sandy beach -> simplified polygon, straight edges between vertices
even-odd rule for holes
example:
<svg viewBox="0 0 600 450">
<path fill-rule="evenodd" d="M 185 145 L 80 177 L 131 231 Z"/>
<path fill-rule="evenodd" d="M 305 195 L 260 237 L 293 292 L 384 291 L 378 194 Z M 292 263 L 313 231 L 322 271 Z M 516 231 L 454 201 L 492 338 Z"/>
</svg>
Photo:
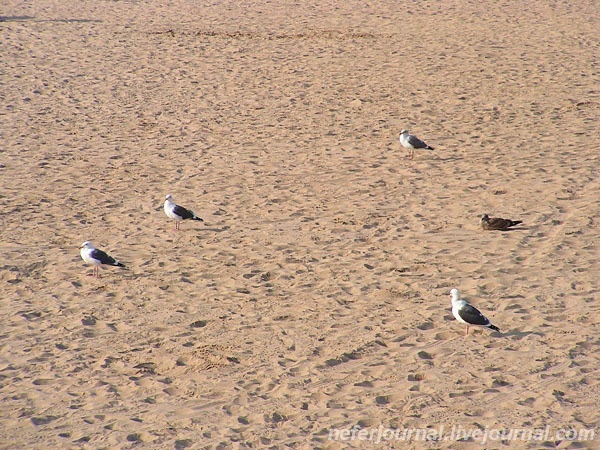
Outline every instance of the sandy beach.
<svg viewBox="0 0 600 450">
<path fill-rule="evenodd" d="M 7 0 L 0 8 L 0 186 L 1 224 L 0 255 L 0 449 L 88 448 L 93 449 L 331 449 L 354 448 L 467 449 L 500 448 L 600 449 L 600 306 L 599 302 L 600 144 L 600 12 L 596 1 L 545 2 L 451 0 L 442 2 L 290 1 L 93 1 Z M 466 330 L 452 317 L 449 292 L 455 287 L 502 331 Z M 103 268 L 96 279 L 77 249 L 87 239 L 128 266 Z M 204 219 L 204 223 L 185 221 L 178 232 L 162 210 L 166 194 Z M 408 157 L 397 138 L 407 128 L 436 149 Z M 478 219 L 484 214 L 524 221 L 510 232 L 482 231 Z M 499 438 L 495 430 L 545 430 L 535 439 Z M 393 436 L 402 430 L 431 430 L 429 438 Z"/>
</svg>

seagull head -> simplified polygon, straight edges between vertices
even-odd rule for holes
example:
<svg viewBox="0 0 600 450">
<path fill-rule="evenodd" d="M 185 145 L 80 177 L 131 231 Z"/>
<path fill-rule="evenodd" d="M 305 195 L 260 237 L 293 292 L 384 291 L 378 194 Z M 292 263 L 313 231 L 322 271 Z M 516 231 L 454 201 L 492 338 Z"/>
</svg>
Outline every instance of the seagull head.
<svg viewBox="0 0 600 450">
<path fill-rule="evenodd" d="M 172 195 L 171 194 L 167 194 L 165 198 L 165 200 L 170 200 L 172 199 Z"/>
<path fill-rule="evenodd" d="M 400 133 L 400 135 L 407 134 L 409 133 L 409 131 L 405 129 L 403 129 Z"/>
<path fill-rule="evenodd" d="M 458 289 L 454 288 L 452 290 L 451 288 L 450 294 L 453 300 L 457 300 L 460 299 L 460 294 Z"/>
<path fill-rule="evenodd" d="M 91 241 L 87 241 L 83 242 L 79 248 L 80 249 L 84 249 L 82 248 L 89 249 L 93 249 L 94 247 Z"/>
<path fill-rule="evenodd" d="M 484 221 L 489 221 L 489 216 L 488 214 L 484 214 L 483 216 L 482 214 L 481 220 Z"/>
</svg>

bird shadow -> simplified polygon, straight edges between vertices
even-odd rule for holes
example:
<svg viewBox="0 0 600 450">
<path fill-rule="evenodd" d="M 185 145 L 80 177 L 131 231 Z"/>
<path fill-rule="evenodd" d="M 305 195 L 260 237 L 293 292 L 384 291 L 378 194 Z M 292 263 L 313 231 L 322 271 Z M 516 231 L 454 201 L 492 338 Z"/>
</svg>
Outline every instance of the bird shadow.
<svg viewBox="0 0 600 450">
<path fill-rule="evenodd" d="M 438 157 L 434 160 L 443 162 L 460 161 L 465 159 L 465 158 L 461 156 L 453 156 L 445 158 Z"/>
<path fill-rule="evenodd" d="M 504 230 L 486 230 L 489 231 L 497 231 L 503 233 L 519 231 L 519 230 L 524 231 L 529 230 L 530 228 L 526 226 L 522 226 L 524 227 L 513 228 L 509 228 Z"/>
<path fill-rule="evenodd" d="M 57 23 L 102 23 L 102 20 L 94 19 L 78 19 L 74 18 L 68 19 L 38 19 L 34 16 L 28 16 L 24 15 L 22 16 L 0 16 L 0 22 L 17 22 L 30 21 L 42 23 L 42 22 Z"/>
<path fill-rule="evenodd" d="M 211 231 L 216 233 L 220 233 L 228 230 L 232 227 L 226 225 L 221 228 L 205 228 L 201 231 Z"/>
<path fill-rule="evenodd" d="M 515 331 L 510 331 L 503 333 L 496 332 L 493 334 L 497 334 L 507 338 L 515 338 L 516 340 L 520 340 L 531 335 L 536 335 L 542 337 L 546 336 L 545 335 L 545 334 L 540 332 L 526 331 L 521 331 L 513 330 Z"/>
<path fill-rule="evenodd" d="M 21 21 L 32 20 L 36 18 L 33 16 L 27 16 L 23 15 L 25 16 L 0 16 L 0 22 L 17 22 Z"/>
</svg>

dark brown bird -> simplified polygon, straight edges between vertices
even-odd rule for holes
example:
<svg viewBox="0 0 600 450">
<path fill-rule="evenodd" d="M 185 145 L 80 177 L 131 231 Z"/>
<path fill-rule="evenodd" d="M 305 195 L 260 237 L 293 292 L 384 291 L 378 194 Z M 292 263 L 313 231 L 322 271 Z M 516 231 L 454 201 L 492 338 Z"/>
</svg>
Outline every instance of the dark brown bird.
<svg viewBox="0 0 600 450">
<path fill-rule="evenodd" d="M 496 230 L 505 231 L 509 229 L 514 226 L 522 223 L 522 221 L 516 221 L 508 219 L 500 218 L 491 218 L 485 213 L 481 218 L 480 224 L 483 230 Z"/>
</svg>

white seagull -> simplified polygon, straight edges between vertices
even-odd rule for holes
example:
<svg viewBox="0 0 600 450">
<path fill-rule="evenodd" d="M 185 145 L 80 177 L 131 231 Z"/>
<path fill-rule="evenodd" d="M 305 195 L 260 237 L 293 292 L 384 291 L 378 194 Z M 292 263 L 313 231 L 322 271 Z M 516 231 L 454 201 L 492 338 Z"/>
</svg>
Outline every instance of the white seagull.
<svg viewBox="0 0 600 450">
<path fill-rule="evenodd" d="M 434 148 L 430 146 L 415 136 L 410 134 L 408 130 L 402 130 L 399 137 L 400 142 L 403 147 L 409 150 L 409 158 L 412 159 L 414 158 L 414 150 L 417 149 L 434 150 Z"/>
<path fill-rule="evenodd" d="M 79 248 L 81 257 L 87 264 L 91 264 L 94 266 L 93 271 L 93 276 L 100 277 L 99 271 L 99 267 L 103 265 L 109 265 L 121 267 L 125 267 L 125 265 L 119 262 L 109 255 L 103 251 L 95 248 L 91 241 L 85 241 Z"/>
<path fill-rule="evenodd" d="M 466 332 L 467 336 L 469 331 L 469 326 L 477 326 L 494 330 L 500 332 L 499 328 L 494 325 L 477 309 L 461 298 L 458 289 L 453 289 L 450 291 L 452 306 L 452 312 L 455 318 L 460 322 L 467 325 Z"/>
<path fill-rule="evenodd" d="M 173 202 L 171 194 L 167 194 L 164 204 L 164 211 L 167 216 L 175 221 L 175 229 L 179 231 L 179 225 L 181 221 L 189 219 L 201 221 L 203 222 L 203 219 L 197 217 L 195 213 L 192 211 L 176 204 Z"/>
</svg>

